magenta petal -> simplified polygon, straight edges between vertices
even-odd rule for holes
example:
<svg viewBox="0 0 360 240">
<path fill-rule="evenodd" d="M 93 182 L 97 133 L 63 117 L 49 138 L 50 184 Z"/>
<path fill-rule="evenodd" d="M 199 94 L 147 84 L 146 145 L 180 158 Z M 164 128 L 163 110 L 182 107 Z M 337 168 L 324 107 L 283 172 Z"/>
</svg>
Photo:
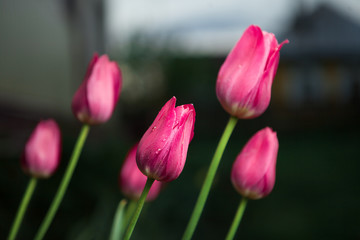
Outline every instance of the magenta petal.
<svg viewBox="0 0 360 240">
<path fill-rule="evenodd" d="M 83 82 L 80 86 L 78 90 L 76 92 L 73 98 L 72 105 L 72 111 L 79 121 L 84 122 L 90 122 L 90 117 L 88 101 L 87 99 L 86 82 Z"/>
<path fill-rule="evenodd" d="M 168 147 L 171 143 L 174 133 L 173 135 L 172 129 L 175 122 L 175 113 L 174 109 L 176 101 L 176 97 L 172 97 L 163 107 L 160 111 L 153 123 L 145 133 L 141 139 L 139 145 L 137 155 L 137 162 L 140 170 L 147 176 L 159 180 L 157 174 L 156 168 L 157 169 L 164 165 L 164 160 L 169 151 L 169 147 Z M 153 161 L 153 159 L 157 159 L 157 161 Z M 140 162 L 138 159 L 142 159 Z"/>
<path fill-rule="evenodd" d="M 119 184 L 122 191 L 125 196 L 129 198 L 134 200 L 138 200 L 144 188 L 147 178 L 138 168 L 136 162 L 136 158 L 137 144 L 131 148 L 126 157 L 123 164 L 119 174 Z M 162 183 L 158 181 L 154 181 L 153 185 L 152 185 L 150 190 L 146 199 L 147 201 L 151 201 L 155 199 L 159 194 L 162 187 Z"/>
<path fill-rule="evenodd" d="M 241 119 L 247 119 L 256 117 L 260 115 L 265 111 L 269 104 L 270 100 L 272 82 L 276 72 L 279 55 L 279 51 L 282 45 L 287 42 L 285 41 L 279 45 L 274 35 L 261 30 L 258 26 L 251 25 L 245 31 L 243 35 L 227 57 L 219 72 L 216 87 L 216 94 L 222 106 L 228 113 Z M 264 97 L 259 94 L 267 93 Z"/>
<path fill-rule="evenodd" d="M 223 78 L 224 82 L 228 82 L 226 89 L 223 90 L 228 93 L 228 101 L 236 101 L 247 96 L 249 93 L 257 84 L 267 61 L 267 56 L 270 49 L 264 42 L 264 38 L 261 29 L 256 26 L 250 26 L 244 33 L 242 37 L 225 61 L 219 72 L 219 78 Z M 239 84 L 240 80 L 242 84 Z M 239 81 L 234 80 L 239 79 Z"/>
<path fill-rule="evenodd" d="M 175 107 L 176 98 L 174 97 L 168 101 L 160 111 L 153 123 L 141 139 L 139 145 L 136 158 L 139 169 L 148 177 L 161 181 L 171 181 L 177 178 L 180 174 L 184 166 L 187 153 L 188 145 L 192 138 L 195 120 L 195 112 L 194 108 L 191 104 Z"/>
<path fill-rule="evenodd" d="M 232 183 L 239 193 L 246 197 L 253 199 L 261 198 L 267 195 L 272 191 L 275 181 L 275 170 L 278 147 L 278 142 L 276 134 L 268 127 L 257 132 L 248 142 L 237 157 L 233 165 L 231 176 Z"/>
<path fill-rule="evenodd" d="M 90 115 L 96 116 L 97 120 L 101 122 L 107 121 L 110 117 L 114 108 L 114 103 L 115 95 L 112 72 L 112 66 L 109 61 L 107 56 L 101 56 L 96 64 L 93 69 L 92 73 L 87 82 L 87 98 L 89 103 Z"/>
<path fill-rule="evenodd" d="M 58 166 L 60 161 L 61 145 L 61 135 L 60 130 L 57 124 L 54 120 L 50 119 L 51 120 L 42 121 L 39 123 L 31 135 L 25 147 L 24 153 L 21 160 L 21 164 L 24 171 L 35 177 L 46 178 L 50 176 L 54 173 Z"/>
<path fill-rule="evenodd" d="M 72 103 L 72 109 L 74 114 L 78 119 L 80 121 L 86 124 L 96 124 L 103 123 L 109 120 L 113 112 L 119 97 L 122 83 L 121 71 L 115 62 L 111 62 L 106 55 L 102 55 L 99 59 L 95 54 L 87 71 L 86 77 L 75 94 Z"/>
<path fill-rule="evenodd" d="M 189 105 L 190 107 L 186 108 L 182 106 L 176 108 L 180 110 L 177 116 L 178 122 L 174 127 L 177 129 L 173 129 L 176 133 L 173 139 L 172 138 L 172 143 L 166 157 L 167 161 L 164 161 L 163 167 L 159 169 L 162 169 L 158 173 L 159 176 L 166 176 L 159 179 L 162 181 L 171 181 L 179 177 L 184 167 L 186 159 L 189 144 L 192 138 L 193 134 L 194 122 L 195 112 L 193 106 Z M 177 161 L 173 161 L 173 159 Z"/>
</svg>

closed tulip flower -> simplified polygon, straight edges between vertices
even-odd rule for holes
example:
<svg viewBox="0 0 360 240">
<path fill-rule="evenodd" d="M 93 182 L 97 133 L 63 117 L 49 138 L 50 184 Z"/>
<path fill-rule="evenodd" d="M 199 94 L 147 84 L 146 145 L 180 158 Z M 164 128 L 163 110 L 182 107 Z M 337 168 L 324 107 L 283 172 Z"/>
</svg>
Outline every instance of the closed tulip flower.
<svg viewBox="0 0 360 240">
<path fill-rule="evenodd" d="M 119 175 L 119 184 L 122 191 L 125 196 L 133 200 L 138 200 L 144 188 L 147 178 L 138 168 L 136 162 L 136 153 L 138 144 L 137 144 L 131 148 L 126 156 Z M 149 201 L 156 199 L 162 187 L 162 182 L 154 181 L 147 196 L 146 200 Z"/>
<path fill-rule="evenodd" d="M 108 121 L 112 115 L 114 109 L 119 97 L 122 85 L 122 79 L 121 72 L 116 62 L 110 61 L 107 55 L 103 55 L 99 58 L 96 53 L 90 63 L 84 80 L 75 94 L 72 103 L 72 110 L 77 119 L 83 123 L 92 125 L 93 124 L 99 124 Z"/>
<path fill-rule="evenodd" d="M 238 42 L 229 54 L 219 71 L 216 86 L 216 94 L 223 108 L 231 115 L 241 119 L 249 119 L 257 117 L 263 113 L 267 108 L 270 102 L 272 84 L 277 70 L 279 59 L 279 52 L 283 45 L 290 41 L 286 40 L 279 44 L 274 35 L 274 34 L 263 31 L 257 26 L 251 25 L 246 30 Z"/>
<path fill-rule="evenodd" d="M 245 197 L 252 199 L 259 199 L 264 197 L 272 191 L 275 183 L 275 170 L 279 144 L 276 133 L 267 127 L 257 132 L 248 142 L 237 157 L 233 165 L 231 175 L 232 183 L 237 191 Z"/>
<path fill-rule="evenodd" d="M 181 105 L 175 108 L 176 99 L 174 96 L 165 104 L 150 127 L 145 133 L 139 143 L 136 158 L 137 164 L 142 173 L 151 178 L 161 181 L 168 182 L 178 178 L 184 167 L 189 144 L 193 137 L 195 120 L 195 110 L 192 104 Z"/>
<path fill-rule="evenodd" d="M 26 144 L 24 152 L 21 161 L 22 167 L 24 171 L 28 173 L 32 176 L 39 178 L 46 178 L 52 175 L 59 165 L 61 148 L 61 135 L 60 130 L 57 124 L 54 120 L 47 120 L 39 122 Z"/>
</svg>

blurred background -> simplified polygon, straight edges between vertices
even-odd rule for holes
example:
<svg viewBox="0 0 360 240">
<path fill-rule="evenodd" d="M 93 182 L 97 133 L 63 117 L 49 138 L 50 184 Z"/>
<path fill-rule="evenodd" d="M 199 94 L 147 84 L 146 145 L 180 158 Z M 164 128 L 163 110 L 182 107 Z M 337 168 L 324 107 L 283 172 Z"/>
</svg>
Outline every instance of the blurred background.
<svg viewBox="0 0 360 240">
<path fill-rule="evenodd" d="M 118 187 L 118 173 L 127 151 L 142 136 L 165 102 L 173 96 L 177 96 L 178 104 L 194 103 L 197 114 L 194 138 L 190 146 L 184 171 L 177 180 L 171 182 L 155 201 L 146 205 L 133 235 L 133 239 L 180 239 L 188 221 L 212 156 L 228 117 L 218 102 L 215 93 L 215 84 L 218 71 L 227 54 L 249 24 L 257 24 L 264 30 L 275 33 L 279 42 L 289 38 L 290 44 L 283 46 L 278 72 L 273 85 L 272 101 L 267 111 L 257 119 L 239 122 L 225 152 L 204 212 L 194 235 L 194 239 L 224 239 L 240 200 L 230 181 L 230 170 L 234 159 L 248 139 L 259 129 L 269 126 L 277 131 L 280 144 L 277 168 L 277 181 L 273 192 L 266 199 L 249 202 L 237 235 L 237 239 L 360 239 L 359 135 L 360 104 L 360 4 L 358 0 L 329 1 L 304 0 L 290 1 L 282 0 L 224 1 L 205 0 L 199 1 L 131 0 L 54 0 L 50 1 L 0 0 L 0 240 L 6 237 L 29 179 L 20 169 L 19 159 L 30 133 L 41 119 L 54 118 L 60 125 L 63 136 L 63 149 L 61 166 L 53 177 L 39 182 L 21 227 L 18 239 L 32 239 L 46 212 L 62 177 L 81 126 L 72 115 L 70 106 L 73 95 L 83 79 L 87 65 L 94 52 L 109 54 L 110 58 L 117 61 L 123 73 L 123 90 L 116 110 L 109 123 L 92 127 L 73 178 L 59 211 L 45 239 L 107 239 L 117 204 L 123 197 Z"/>
</svg>

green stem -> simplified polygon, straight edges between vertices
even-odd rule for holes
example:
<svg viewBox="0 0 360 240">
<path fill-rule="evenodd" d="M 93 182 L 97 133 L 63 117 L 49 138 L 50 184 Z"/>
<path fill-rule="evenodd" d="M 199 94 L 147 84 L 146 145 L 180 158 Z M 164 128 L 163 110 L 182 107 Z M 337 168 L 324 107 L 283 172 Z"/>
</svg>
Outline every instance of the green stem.
<svg viewBox="0 0 360 240">
<path fill-rule="evenodd" d="M 235 235 L 242 218 L 244 211 L 246 207 L 247 202 L 247 198 L 243 197 L 242 196 L 242 200 L 241 200 L 237 211 L 232 224 L 226 238 L 226 240 L 231 240 L 233 239 Z"/>
<path fill-rule="evenodd" d="M 218 167 L 222 156 L 228 141 L 237 123 L 238 119 L 234 117 L 230 117 L 230 118 L 226 126 L 222 136 L 219 142 L 208 171 L 204 182 L 193 211 L 191 217 L 184 234 L 182 240 L 190 240 L 194 232 L 202 212 L 208 196 L 212 184 Z"/>
<path fill-rule="evenodd" d="M 23 198 L 21 202 L 15 218 L 11 229 L 8 238 L 8 240 L 12 240 L 15 239 L 17 234 L 23 218 L 30 200 L 35 188 L 37 183 L 37 179 L 34 177 L 32 177 L 29 182 L 26 190 L 24 194 Z"/>
<path fill-rule="evenodd" d="M 149 178 L 148 177 L 143 191 L 141 195 L 139 200 L 138 200 L 135 212 L 132 218 L 128 227 L 125 235 L 124 240 L 129 240 L 131 236 L 136 224 L 142 209 L 147 196 L 150 189 L 154 181 L 154 179 Z"/>
<path fill-rule="evenodd" d="M 78 161 L 81 152 L 91 126 L 85 124 L 82 128 L 78 138 L 71 157 L 65 173 L 59 187 L 57 192 L 49 209 L 46 216 L 43 221 L 35 237 L 35 240 L 42 240 L 47 231 L 54 217 L 63 198 L 68 186 Z"/>
</svg>

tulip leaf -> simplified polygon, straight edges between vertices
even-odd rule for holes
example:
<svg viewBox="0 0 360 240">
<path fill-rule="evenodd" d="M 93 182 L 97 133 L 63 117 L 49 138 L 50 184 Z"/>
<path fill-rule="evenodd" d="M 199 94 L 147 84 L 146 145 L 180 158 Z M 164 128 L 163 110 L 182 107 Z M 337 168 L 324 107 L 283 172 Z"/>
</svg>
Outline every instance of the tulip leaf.
<svg viewBox="0 0 360 240">
<path fill-rule="evenodd" d="M 114 218 L 113 222 L 110 236 L 109 240 L 120 240 L 122 234 L 124 230 L 123 228 L 124 212 L 125 207 L 127 203 L 128 202 L 124 199 L 119 202 Z"/>
</svg>

